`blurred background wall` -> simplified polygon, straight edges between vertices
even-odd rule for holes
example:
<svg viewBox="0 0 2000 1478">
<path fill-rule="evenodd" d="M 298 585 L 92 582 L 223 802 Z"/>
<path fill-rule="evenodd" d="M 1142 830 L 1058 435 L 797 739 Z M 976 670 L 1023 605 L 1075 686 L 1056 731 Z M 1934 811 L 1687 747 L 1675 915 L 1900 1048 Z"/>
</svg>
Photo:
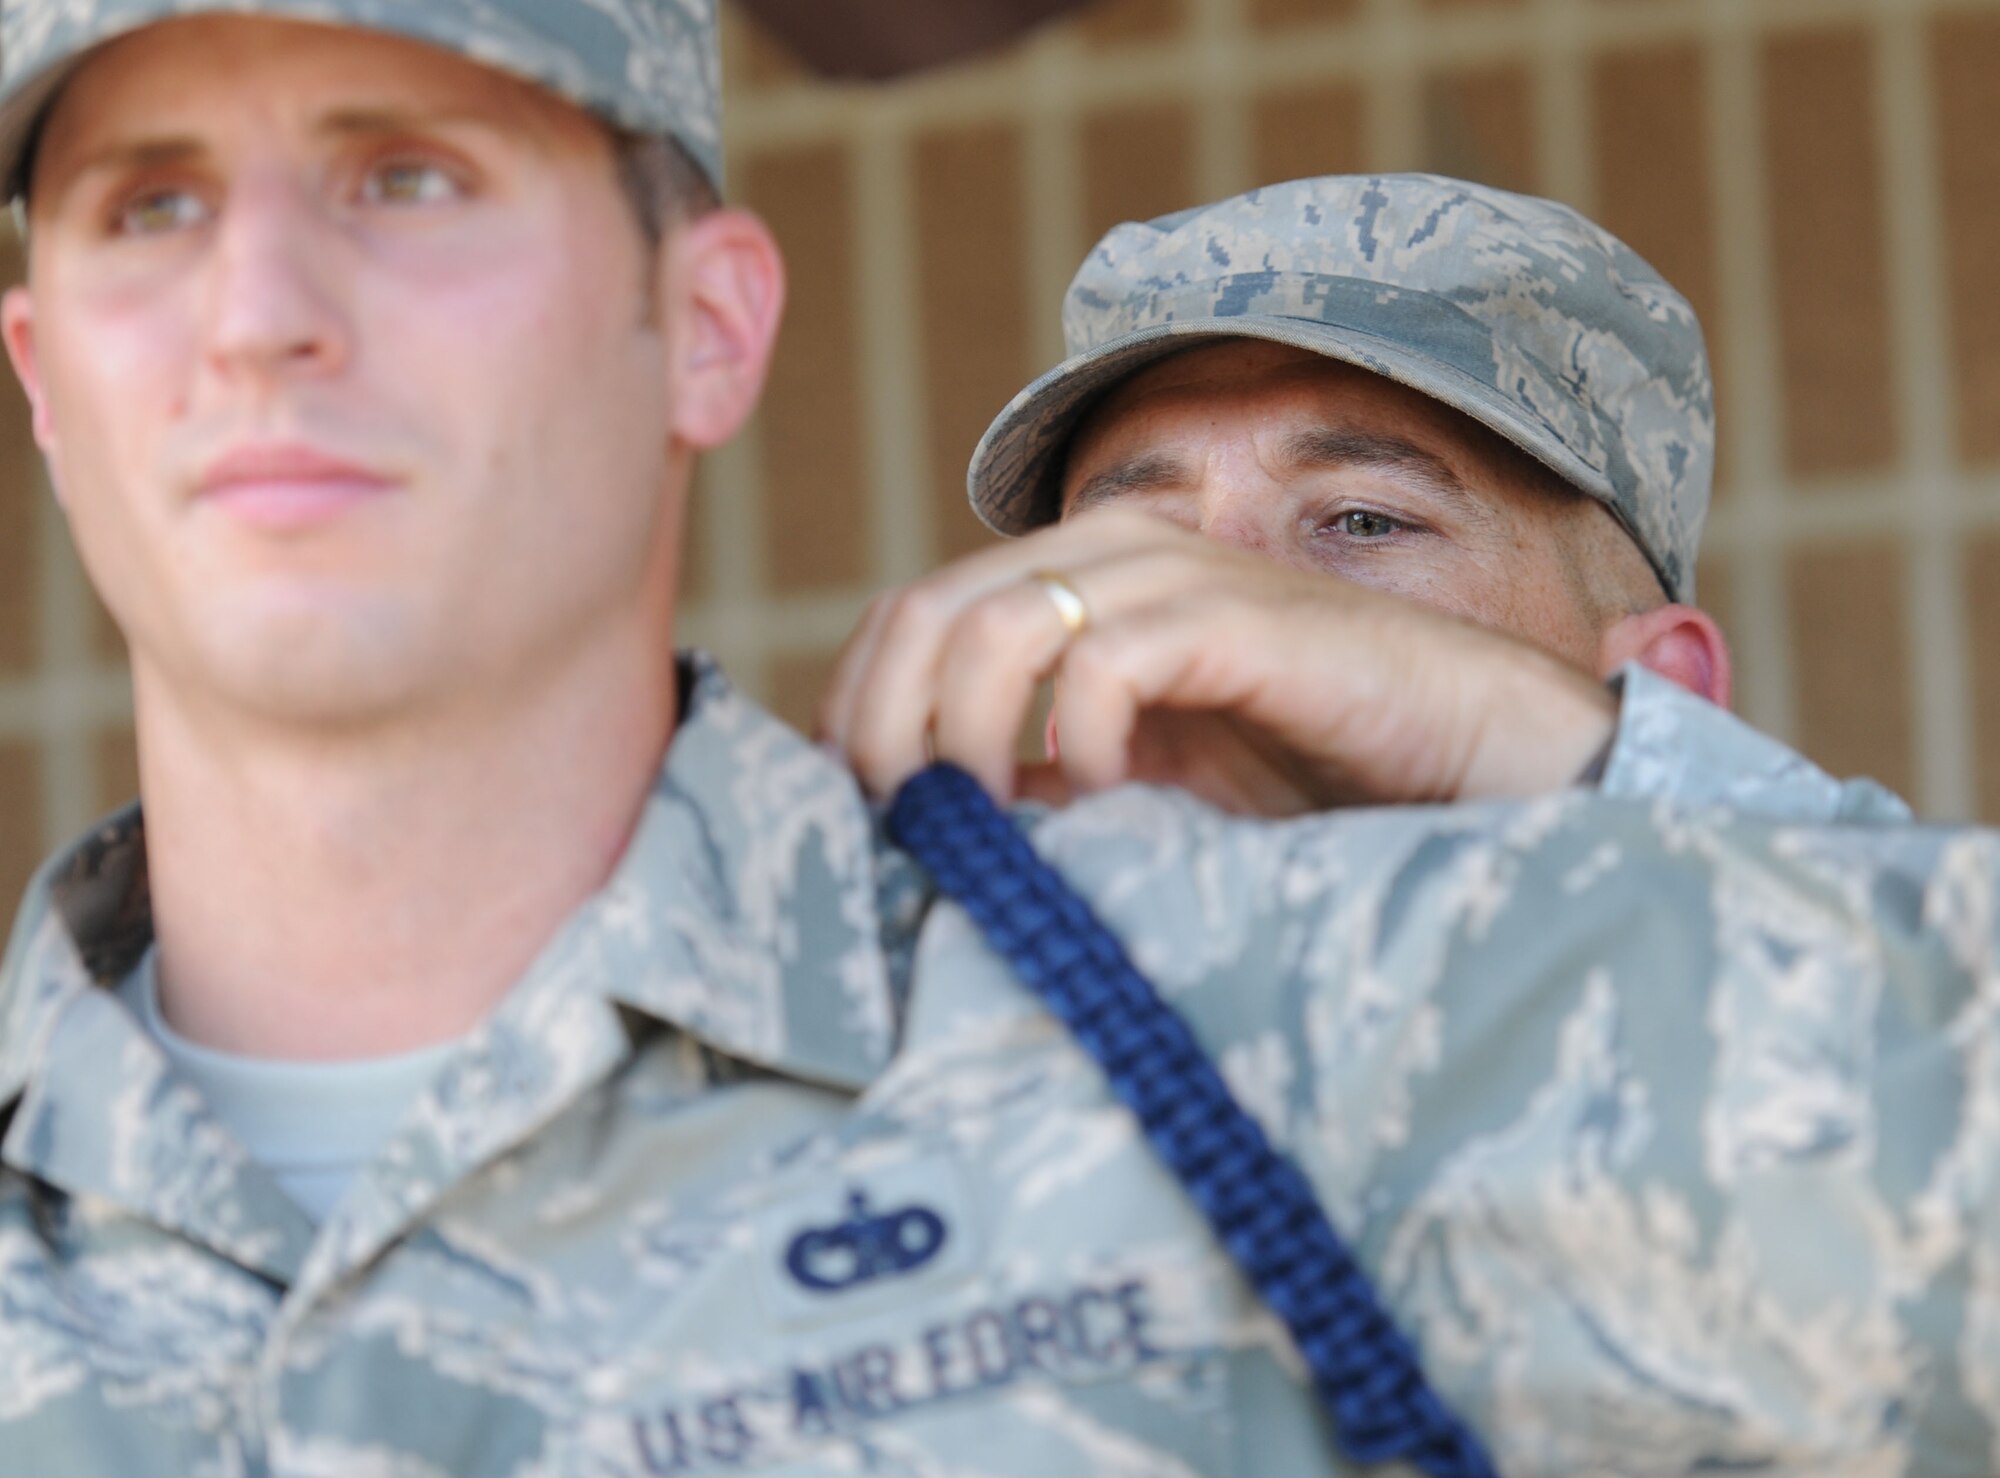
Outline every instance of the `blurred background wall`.
<svg viewBox="0 0 2000 1478">
<path fill-rule="evenodd" d="M 2000 0 L 1104 0 L 979 60 L 882 86 L 820 82 L 758 21 L 727 17 L 732 191 L 771 219 L 792 261 L 794 303 L 767 407 L 752 432 L 706 467 L 696 509 L 689 638 L 719 653 L 749 689 L 803 722 L 833 652 L 870 593 L 986 538 L 964 506 L 963 464 L 992 413 L 1061 351 L 1056 307 L 1072 270 L 1101 230 L 1271 181 L 1329 171 L 1429 168 L 1567 200 L 1629 240 L 1695 302 L 1717 361 L 1723 468 L 1700 583 L 1738 652 L 1741 711 L 1840 773 L 1873 773 L 1937 817 L 2000 816 Z M 78 575 L 11 394 L 0 417 L 0 895 L 12 896 L 38 854 L 133 792 L 129 702 L 118 643 Z"/>
</svg>

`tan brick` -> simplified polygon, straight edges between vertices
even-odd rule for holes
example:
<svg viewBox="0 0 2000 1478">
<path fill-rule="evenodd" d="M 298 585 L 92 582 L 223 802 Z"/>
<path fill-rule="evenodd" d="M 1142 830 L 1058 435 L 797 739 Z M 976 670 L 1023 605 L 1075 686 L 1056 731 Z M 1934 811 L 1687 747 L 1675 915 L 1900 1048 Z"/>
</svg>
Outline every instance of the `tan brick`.
<svg viewBox="0 0 2000 1478">
<path fill-rule="evenodd" d="M 1791 636 L 1798 702 L 1799 734 L 1802 750 L 1837 776 L 1869 775 L 1907 796 L 1914 774 L 1904 601 L 1905 573 L 1899 553 L 1891 547 L 1869 545 L 1820 548 L 1797 552 L 1789 562 Z"/>
<path fill-rule="evenodd" d="M 690 490 L 686 519 L 684 523 L 679 598 L 684 603 L 699 602 L 711 598 L 716 592 L 714 574 L 708 552 L 708 527 L 714 515 L 712 501 L 718 494 L 715 478 L 705 464 L 699 464 Z"/>
<path fill-rule="evenodd" d="M 1735 681 L 1738 700 L 1735 706 L 1740 710 L 1746 707 L 1742 697 L 1752 692 L 1761 675 L 1748 670 L 1742 665 L 1740 644 L 1737 640 L 1738 582 L 1739 568 L 1727 552 L 1711 550 L 1702 554 L 1698 563 L 1697 603 L 1716 620 L 1730 649 L 1735 668 Z"/>
<path fill-rule="evenodd" d="M 1802 475 L 1880 470 L 1893 460 L 1897 441 L 1889 372 L 1890 330 L 1869 41 L 1863 32 L 1844 29 L 1782 36 L 1768 43 L 1763 57 L 1767 175 L 1774 184 L 1769 206 L 1783 386 L 1784 445 L 1788 467 Z"/>
<path fill-rule="evenodd" d="M 43 574 L 37 555 L 40 488 L 19 472 L 19 461 L 8 461 L 8 473 L 0 483 L 0 674 L 22 675 L 32 672 L 36 664 L 39 636 L 38 608 Z"/>
<path fill-rule="evenodd" d="M 765 696 L 766 707 L 801 733 L 811 733 L 819 700 L 831 675 L 838 651 L 829 650 L 822 652 L 785 654 L 773 657 L 768 664 L 768 690 Z"/>
<path fill-rule="evenodd" d="M 1143 221 L 1197 204 L 1192 175 L 1193 119 L 1186 105 L 1170 102 L 1140 106 L 1091 117 L 1082 128 L 1082 148 L 1084 169 L 1086 240 L 1076 245 L 1075 256 L 1079 261 L 1089 245 L 1113 226 L 1126 221 Z"/>
<path fill-rule="evenodd" d="M 43 845 L 39 755 L 32 743 L 0 742 L 0 916 L 11 920 L 17 900 L 42 857 Z"/>
<path fill-rule="evenodd" d="M 856 271 L 849 158 L 841 147 L 826 144 L 756 158 L 741 171 L 745 197 L 767 217 L 785 250 L 791 273 L 790 309 L 755 434 L 761 435 L 765 478 L 763 552 L 770 588 L 780 593 L 845 585 L 864 579 L 868 570 L 859 334 L 853 298 Z"/>
<path fill-rule="evenodd" d="M 1965 553 L 1964 586 L 1967 593 L 1968 648 L 1973 654 L 1973 701 L 1977 737 L 1978 785 L 1977 791 L 1978 819 L 1985 825 L 2000 824 L 2000 533 L 1987 533 L 1969 542 Z"/>
<path fill-rule="evenodd" d="M 1035 373 L 1029 325 L 1038 317 L 1055 318 L 1059 304 L 1028 302 L 1021 146 L 1017 131 L 1003 124 L 941 132 L 918 142 L 914 164 L 921 268 L 918 284 L 929 411 L 928 446 L 936 505 L 937 557 L 954 557 L 993 538 L 971 511 L 964 490 L 964 473 L 976 443 L 993 417 Z"/>
<path fill-rule="evenodd" d="M 1713 190 L 1709 176 L 1702 58 L 1694 45 L 1606 53 L 1593 66 L 1591 88 L 1595 141 L 1594 195 L 1597 220 L 1633 247 L 1690 300 L 1704 327 L 1717 378 L 1717 404 L 1726 404 L 1719 356 L 1720 312 Z M 1717 493 L 1728 485 L 1729 440 L 1724 438 Z"/>
<path fill-rule="evenodd" d="M 1429 79 L 1424 88 L 1425 168 L 1511 190 L 1540 193 L 1540 171 L 1535 151 L 1532 79 L 1525 66 L 1511 65 L 1446 73 Z"/>
<path fill-rule="evenodd" d="M 1955 374 L 1958 453 L 1967 462 L 1990 462 L 2000 457 L 2000 291 L 1996 291 L 1995 264 L 2000 261 L 2000 86 L 2000 14 L 1986 11 L 1939 17 L 1932 22 L 1932 58 L 1935 107 L 1934 135 L 1938 143 L 1949 300 L 1947 323 Z"/>
<path fill-rule="evenodd" d="M 1096 47 L 1109 47 L 1168 39 L 1184 30 L 1187 17 L 1187 0 L 1099 0 L 1082 13 L 1078 26 L 1089 44 Z"/>
<path fill-rule="evenodd" d="M 788 48 L 764 25 L 734 6 L 724 8 L 723 53 L 725 76 L 725 95 L 732 90 L 809 80 L 811 74 Z"/>
<path fill-rule="evenodd" d="M 79 578 L 83 578 L 88 595 L 88 632 L 90 648 L 94 656 L 104 663 L 121 666 L 128 662 L 128 649 L 123 635 L 110 613 L 97 597 L 87 578 L 79 574 Z"/>
<path fill-rule="evenodd" d="M 139 796 L 139 776 L 135 737 L 130 726 L 121 726 L 98 734 L 93 744 L 94 808 L 99 814 L 108 814 L 129 804 Z"/>
<path fill-rule="evenodd" d="M 1252 123 L 1256 184 L 1265 184 L 1326 174 L 1358 172 L 1366 168 L 1364 105 L 1359 88 L 1351 83 L 1330 82 L 1303 89 L 1290 90 L 1261 97 L 1253 104 Z"/>
<path fill-rule="evenodd" d="M 1248 15 L 1252 26 L 1262 30 L 1283 30 L 1349 19 L 1361 11 L 1365 0 L 1248 0 Z"/>
<path fill-rule="evenodd" d="M 44 498 L 39 456 L 31 437 L 26 402 L 11 372 L 4 372 L 5 387 L 0 389 L 0 674 L 30 672 L 35 665 L 38 642 L 38 602 L 43 574 L 37 563 L 39 506 Z M 19 240 L 11 227 L 0 223 L 0 279 L 10 285 L 20 279 L 23 269 Z"/>
</svg>

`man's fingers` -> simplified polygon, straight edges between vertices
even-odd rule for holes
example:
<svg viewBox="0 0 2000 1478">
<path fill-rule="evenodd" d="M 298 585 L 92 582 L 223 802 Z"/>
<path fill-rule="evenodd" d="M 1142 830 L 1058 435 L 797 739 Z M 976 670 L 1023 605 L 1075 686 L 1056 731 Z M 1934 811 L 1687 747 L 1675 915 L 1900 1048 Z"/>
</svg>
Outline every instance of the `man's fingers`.
<svg viewBox="0 0 2000 1478">
<path fill-rule="evenodd" d="M 880 642 L 882 630 L 887 620 L 890 596 L 880 594 L 870 601 L 860 622 L 841 649 L 826 691 L 821 696 L 816 723 L 816 737 L 846 753 L 851 735 L 856 705 L 861 699 L 866 673 Z"/>
<path fill-rule="evenodd" d="M 1007 799 L 1016 769 L 1015 752 L 1039 681 L 1059 666 L 1107 714 L 1115 712 L 1127 735 L 1137 716 L 1119 705 L 1120 678 L 1115 664 L 1100 673 L 1091 670 L 1090 656 L 1077 663 L 1075 653 L 1116 652 L 1122 632 L 1165 619 L 1188 599 L 1199 583 L 1180 549 L 1152 545 L 1074 564 L 1060 571 L 1038 570 L 971 603 L 957 618 L 939 653 L 931 720 L 934 758 L 950 760 L 977 776 L 997 796 Z M 1059 768 L 1071 784 L 1087 778 L 1088 789 L 1102 788 L 1127 778 L 1112 757 L 1123 752 L 1118 738 L 1093 720 L 1073 731 L 1086 735 L 1082 772 L 1059 760 Z M 1059 720 L 1052 726 L 1065 751 L 1071 728 Z"/>
<path fill-rule="evenodd" d="M 885 797 L 929 761 L 928 742 L 943 644 L 962 602 L 957 592 L 937 582 L 925 582 L 901 590 L 890 597 L 872 649 L 845 702 L 848 713 L 842 747 L 866 791 Z"/>
<path fill-rule="evenodd" d="M 1116 628 L 1153 607 L 1196 598 L 1212 565 L 1241 557 L 1153 517 L 1108 510 L 975 555 L 876 602 L 844 652 L 822 707 L 822 727 L 872 793 L 887 794 L 934 756 L 958 762 L 1003 796 L 1011 786 L 1015 745 L 1038 681 L 1055 662 L 1080 615 L 1063 587 L 1078 593 L 1087 611 L 1087 637 Z M 1034 577 L 1046 571 L 1062 582 L 1054 591 Z"/>
<path fill-rule="evenodd" d="M 1040 679 L 1051 671 L 1072 639 L 1068 624 L 1043 583 L 1032 576 L 984 596 L 963 611 L 949 632 L 937 676 L 932 722 L 933 757 L 955 763 L 975 776 L 997 799 L 1011 799 L 1019 739 Z M 1064 582 L 1072 595 L 1086 602 L 1079 577 Z"/>
<path fill-rule="evenodd" d="M 1132 779 L 1132 745 L 1142 712 L 1163 702 L 1171 706 L 1179 690 L 1185 687 L 1190 664 L 1200 659 L 1202 641 L 1214 632 L 1165 605 L 1143 611 L 1127 613 L 1118 623 L 1089 631 L 1065 650 L 1057 675 L 1053 724 L 1061 739 L 1057 764 L 1070 789 L 1079 796 L 1107 789 Z"/>
<path fill-rule="evenodd" d="M 822 736 L 842 751 L 869 788 L 880 793 L 906 777 L 903 767 L 922 752 L 934 695 L 940 651 L 962 609 L 990 592 L 1019 582 L 1038 567 L 1065 568 L 1095 544 L 1131 536 L 1090 519 L 975 553 L 917 582 L 877 597 L 844 648 L 819 711 Z"/>
</svg>

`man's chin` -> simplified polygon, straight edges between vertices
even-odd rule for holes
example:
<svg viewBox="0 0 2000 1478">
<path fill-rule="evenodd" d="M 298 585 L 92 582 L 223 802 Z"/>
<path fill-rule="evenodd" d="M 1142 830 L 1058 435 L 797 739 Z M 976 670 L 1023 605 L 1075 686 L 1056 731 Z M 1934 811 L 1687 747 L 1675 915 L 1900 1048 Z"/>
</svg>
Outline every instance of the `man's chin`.
<svg viewBox="0 0 2000 1478">
<path fill-rule="evenodd" d="M 428 660 L 421 645 L 364 624 L 359 631 L 342 622 L 323 619 L 302 626 L 294 622 L 270 622 L 259 628 L 237 626 L 194 657 L 202 672 L 195 685 L 207 691 L 218 707 L 254 721 L 330 731 L 378 726 L 406 717 L 437 696 L 451 664 Z"/>
<path fill-rule="evenodd" d="M 292 665 L 216 683 L 215 690 L 225 706 L 258 723 L 313 731 L 327 737 L 382 728 L 411 718 L 418 709 L 425 684 L 396 682 L 391 675 L 376 671 Z"/>
</svg>

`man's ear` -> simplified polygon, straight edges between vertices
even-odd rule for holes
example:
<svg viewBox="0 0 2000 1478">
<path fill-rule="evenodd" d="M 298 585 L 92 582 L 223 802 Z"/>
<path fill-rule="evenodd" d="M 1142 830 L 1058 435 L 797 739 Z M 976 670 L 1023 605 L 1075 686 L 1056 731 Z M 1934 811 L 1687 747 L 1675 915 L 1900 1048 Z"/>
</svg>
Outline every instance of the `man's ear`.
<svg viewBox="0 0 2000 1478">
<path fill-rule="evenodd" d="M 1727 642 L 1715 620 L 1697 607 L 1669 604 L 1621 618 L 1606 631 L 1599 645 L 1598 675 L 1607 678 L 1626 663 L 1634 661 L 1718 706 L 1728 709 L 1733 697 L 1733 668 Z"/>
<path fill-rule="evenodd" d="M 670 323 L 676 357 L 671 425 L 678 439 L 698 450 L 710 450 L 729 440 L 751 415 L 762 392 L 785 301 L 786 281 L 782 256 L 770 231 L 757 216 L 740 208 L 714 210 L 678 228 L 671 252 L 679 323 Z"/>
<path fill-rule="evenodd" d="M 52 450 L 53 432 L 37 350 L 32 302 L 27 287 L 15 286 L 0 297 L 0 336 L 4 336 L 6 351 L 30 404 L 33 434 L 39 447 L 46 453 Z"/>
</svg>

